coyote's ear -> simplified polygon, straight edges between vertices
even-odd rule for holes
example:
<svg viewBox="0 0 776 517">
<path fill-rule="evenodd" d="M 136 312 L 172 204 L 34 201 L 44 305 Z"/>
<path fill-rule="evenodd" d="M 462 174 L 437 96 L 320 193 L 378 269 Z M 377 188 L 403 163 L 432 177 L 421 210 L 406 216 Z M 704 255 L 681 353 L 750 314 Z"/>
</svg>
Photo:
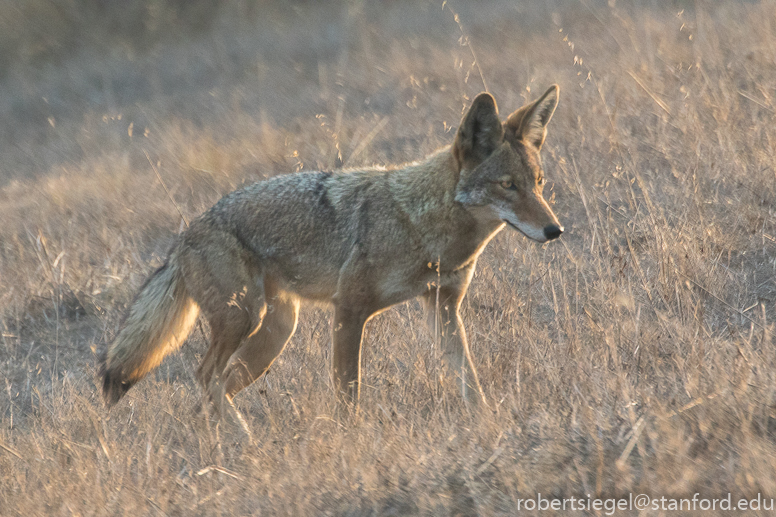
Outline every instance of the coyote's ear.
<svg viewBox="0 0 776 517">
<path fill-rule="evenodd" d="M 497 106 L 493 97 L 487 93 L 481 93 L 474 100 L 470 108 L 463 118 L 457 132 L 453 146 L 454 155 L 461 166 L 474 167 L 486 158 L 496 149 L 503 136 L 503 128 L 498 116 Z"/>
<path fill-rule="evenodd" d="M 546 127 L 552 117 L 558 103 L 559 88 L 558 85 L 553 85 L 537 100 L 522 107 L 509 116 L 505 125 L 508 130 L 512 131 L 516 138 L 532 144 L 538 148 L 542 146 L 546 136 Z"/>
</svg>

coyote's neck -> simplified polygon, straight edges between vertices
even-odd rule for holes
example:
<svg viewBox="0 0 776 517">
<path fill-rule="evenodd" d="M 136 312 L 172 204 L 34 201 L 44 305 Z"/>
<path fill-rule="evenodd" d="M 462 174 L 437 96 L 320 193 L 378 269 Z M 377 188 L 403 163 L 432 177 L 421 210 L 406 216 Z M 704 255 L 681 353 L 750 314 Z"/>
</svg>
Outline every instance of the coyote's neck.
<svg viewBox="0 0 776 517">
<path fill-rule="evenodd" d="M 449 146 L 439 150 L 422 161 L 410 164 L 395 171 L 391 176 L 391 191 L 396 201 L 412 223 L 416 232 L 427 245 L 427 251 L 439 260 L 448 262 L 447 269 L 455 269 L 469 263 L 476 258 L 490 239 L 504 226 L 500 221 L 487 222 L 478 218 L 454 199 L 459 175 L 458 165 Z"/>
<path fill-rule="evenodd" d="M 391 174 L 392 192 L 396 200 L 410 215 L 414 219 L 428 212 L 437 212 L 441 210 L 449 210 L 453 207 L 458 174 L 456 168 L 456 163 L 449 146 L 438 150 L 422 160 L 408 164 Z"/>
</svg>

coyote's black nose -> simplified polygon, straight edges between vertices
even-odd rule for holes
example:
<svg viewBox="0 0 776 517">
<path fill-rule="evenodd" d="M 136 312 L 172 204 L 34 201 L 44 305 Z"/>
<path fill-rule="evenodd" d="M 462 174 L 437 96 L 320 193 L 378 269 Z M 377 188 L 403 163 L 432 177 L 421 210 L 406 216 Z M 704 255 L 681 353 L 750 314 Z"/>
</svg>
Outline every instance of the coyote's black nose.
<svg viewBox="0 0 776 517">
<path fill-rule="evenodd" d="M 550 224 L 543 229 L 545 237 L 549 240 L 552 240 L 557 238 L 563 233 L 564 229 L 563 227 L 554 224 Z"/>
</svg>

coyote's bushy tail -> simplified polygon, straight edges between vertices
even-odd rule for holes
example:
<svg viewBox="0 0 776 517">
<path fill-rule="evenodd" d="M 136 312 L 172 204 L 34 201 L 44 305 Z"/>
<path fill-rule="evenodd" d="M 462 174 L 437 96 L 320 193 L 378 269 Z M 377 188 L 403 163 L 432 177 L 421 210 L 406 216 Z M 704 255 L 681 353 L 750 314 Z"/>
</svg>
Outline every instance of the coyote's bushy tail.
<svg viewBox="0 0 776 517">
<path fill-rule="evenodd" d="M 131 306 L 119 334 L 111 344 L 103 350 L 100 359 L 100 372 L 103 382 L 103 394 L 106 402 L 109 406 L 114 404 L 138 381 L 161 363 L 164 357 L 179 347 L 187 337 L 196 321 L 200 309 L 187 293 L 176 257 L 174 252 L 165 264 L 149 278 L 139 292 Z"/>
</svg>

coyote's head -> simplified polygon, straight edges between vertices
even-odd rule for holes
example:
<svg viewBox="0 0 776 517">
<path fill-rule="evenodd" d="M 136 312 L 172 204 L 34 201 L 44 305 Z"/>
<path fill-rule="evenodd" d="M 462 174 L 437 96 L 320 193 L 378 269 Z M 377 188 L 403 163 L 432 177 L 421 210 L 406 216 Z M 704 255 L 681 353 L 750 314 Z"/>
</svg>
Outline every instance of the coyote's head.
<svg viewBox="0 0 776 517">
<path fill-rule="evenodd" d="M 460 124 L 452 149 L 460 171 L 455 200 L 465 205 L 478 219 L 488 223 L 503 221 L 532 239 L 541 242 L 555 239 L 563 233 L 563 228 L 542 195 L 545 180 L 539 152 L 546 135 L 546 127 L 557 107 L 559 87 L 553 84 L 539 99 L 522 107 L 510 115 L 504 123 L 500 121 L 495 101 L 489 93 L 482 93 L 477 96 Z"/>
</svg>

